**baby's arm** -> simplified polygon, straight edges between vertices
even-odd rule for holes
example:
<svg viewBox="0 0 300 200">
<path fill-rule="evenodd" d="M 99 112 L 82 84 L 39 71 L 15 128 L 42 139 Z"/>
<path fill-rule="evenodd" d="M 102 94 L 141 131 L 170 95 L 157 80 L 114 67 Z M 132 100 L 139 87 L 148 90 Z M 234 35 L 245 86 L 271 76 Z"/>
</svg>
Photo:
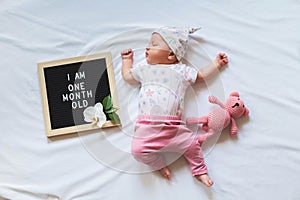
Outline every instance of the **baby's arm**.
<svg viewBox="0 0 300 200">
<path fill-rule="evenodd" d="M 205 67 L 198 71 L 196 82 L 201 82 L 209 78 L 217 72 L 225 65 L 228 63 L 228 59 L 226 54 L 224 53 L 219 53 L 218 55 L 217 53 L 216 59 L 210 64 L 206 67 Z"/>
<path fill-rule="evenodd" d="M 131 71 L 133 63 L 133 53 L 132 49 L 128 49 L 121 52 L 122 62 L 122 75 L 124 80 L 129 83 L 134 83 L 138 82 L 133 78 Z"/>
</svg>

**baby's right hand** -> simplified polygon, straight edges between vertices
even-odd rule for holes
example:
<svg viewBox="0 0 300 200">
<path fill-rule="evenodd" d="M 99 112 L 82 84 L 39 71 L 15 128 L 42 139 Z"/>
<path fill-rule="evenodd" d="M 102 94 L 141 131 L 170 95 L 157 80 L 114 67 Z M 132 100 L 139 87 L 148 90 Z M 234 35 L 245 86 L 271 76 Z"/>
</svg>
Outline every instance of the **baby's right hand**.
<svg viewBox="0 0 300 200">
<path fill-rule="evenodd" d="M 128 50 L 123 50 L 121 53 L 122 60 L 123 59 L 133 59 L 133 54 L 134 54 L 132 49 L 126 49 Z"/>
</svg>

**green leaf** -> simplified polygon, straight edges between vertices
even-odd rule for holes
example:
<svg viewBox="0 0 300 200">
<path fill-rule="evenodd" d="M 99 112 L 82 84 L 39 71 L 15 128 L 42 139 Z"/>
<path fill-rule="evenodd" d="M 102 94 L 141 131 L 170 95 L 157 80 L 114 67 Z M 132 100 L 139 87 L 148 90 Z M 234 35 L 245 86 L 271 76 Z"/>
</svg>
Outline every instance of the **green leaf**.
<svg viewBox="0 0 300 200">
<path fill-rule="evenodd" d="M 112 107 L 110 110 L 104 111 L 108 114 L 109 113 L 113 113 L 117 111 L 118 109 L 119 108 Z"/>
<path fill-rule="evenodd" d="M 111 113 L 108 115 L 110 119 L 111 119 L 113 123 L 118 124 L 122 123 L 121 122 L 119 116 L 115 113 Z"/>
<path fill-rule="evenodd" d="M 108 96 L 104 98 L 102 103 L 105 110 L 110 110 L 113 104 L 112 101 L 111 97 L 108 95 Z"/>
</svg>

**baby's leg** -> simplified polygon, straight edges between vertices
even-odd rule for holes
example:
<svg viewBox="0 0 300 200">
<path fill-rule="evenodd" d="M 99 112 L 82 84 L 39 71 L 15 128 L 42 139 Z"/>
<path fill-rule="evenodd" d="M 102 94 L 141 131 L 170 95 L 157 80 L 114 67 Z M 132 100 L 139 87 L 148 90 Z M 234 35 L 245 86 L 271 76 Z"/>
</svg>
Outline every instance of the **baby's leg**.
<svg viewBox="0 0 300 200">
<path fill-rule="evenodd" d="M 161 169 L 159 171 L 164 178 L 169 179 L 171 178 L 171 173 L 168 167 L 166 167 L 168 166 L 164 167 Z"/>
<path fill-rule="evenodd" d="M 162 169 L 166 166 L 164 157 L 163 155 L 159 153 L 159 149 L 155 149 L 155 146 L 150 143 L 144 143 L 143 140 L 138 139 L 140 138 L 133 138 L 131 152 L 134 158 L 138 161 L 150 166 L 156 170 L 158 170 Z"/>
<path fill-rule="evenodd" d="M 195 177 L 204 184 L 208 187 L 211 187 L 213 185 L 213 181 L 209 176 L 209 175 L 205 173 L 205 174 L 196 175 Z"/>
<path fill-rule="evenodd" d="M 207 174 L 208 171 L 204 161 L 204 156 L 203 158 L 202 150 L 200 144 L 197 139 L 194 139 L 192 143 L 191 143 L 189 147 L 184 154 L 184 156 L 187 160 L 189 162 L 191 171 L 193 176 L 196 176 L 200 174 Z"/>
<path fill-rule="evenodd" d="M 141 148 L 141 146 L 134 145 L 132 149 L 132 154 L 134 158 L 138 161 L 150 166 L 154 169 L 159 171 L 162 176 L 167 179 L 170 179 L 171 177 L 171 173 L 168 167 L 166 166 L 164 157 L 160 154 L 155 152 L 150 152 L 145 148 Z"/>
<path fill-rule="evenodd" d="M 204 161 L 204 157 L 203 156 L 201 147 L 199 142 L 196 138 L 191 144 L 187 150 L 184 154 L 184 156 L 190 164 L 191 171 L 193 176 L 195 176 L 196 179 L 200 181 L 204 184 L 209 187 L 213 185 L 213 181 L 212 180 L 208 175 L 208 171 Z"/>
<path fill-rule="evenodd" d="M 173 129 L 170 128 L 161 128 L 156 126 L 152 126 L 147 124 L 137 124 L 135 128 L 135 135 L 132 140 L 132 149 L 131 147 L 133 157 L 138 161 L 150 166 L 155 170 L 157 170 L 161 173 L 164 178 L 170 179 L 171 175 L 170 171 L 166 164 L 164 156 L 162 153 L 164 149 L 168 149 L 166 147 L 170 142 L 168 138 L 172 139 L 174 137 L 170 137 L 171 134 L 168 131 Z"/>
</svg>

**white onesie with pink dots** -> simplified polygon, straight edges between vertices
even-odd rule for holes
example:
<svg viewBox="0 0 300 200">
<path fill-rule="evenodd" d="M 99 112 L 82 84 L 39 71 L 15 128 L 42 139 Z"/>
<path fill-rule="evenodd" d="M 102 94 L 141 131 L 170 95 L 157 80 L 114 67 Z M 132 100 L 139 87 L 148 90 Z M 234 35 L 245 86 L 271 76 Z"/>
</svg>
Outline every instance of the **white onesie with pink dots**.
<svg viewBox="0 0 300 200">
<path fill-rule="evenodd" d="M 184 64 L 180 63 L 169 65 L 158 64 L 156 65 L 152 65 L 145 63 L 137 66 L 132 69 L 132 75 L 137 81 L 141 83 L 141 87 L 139 95 L 139 115 L 148 115 L 171 116 L 181 116 L 183 111 L 184 96 L 187 88 L 196 81 L 197 75 L 197 70 Z"/>
</svg>

